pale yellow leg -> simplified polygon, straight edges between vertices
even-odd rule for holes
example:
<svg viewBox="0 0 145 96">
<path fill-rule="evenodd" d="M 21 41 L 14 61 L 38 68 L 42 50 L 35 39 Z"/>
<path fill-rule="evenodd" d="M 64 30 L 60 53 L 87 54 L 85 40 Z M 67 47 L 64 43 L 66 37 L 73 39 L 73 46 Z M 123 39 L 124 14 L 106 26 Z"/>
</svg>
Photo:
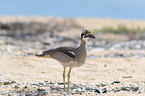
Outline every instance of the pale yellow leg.
<svg viewBox="0 0 145 96">
<path fill-rule="evenodd" d="M 63 78 L 64 90 L 65 92 L 65 87 L 66 89 L 65 84 L 65 68 L 64 66 L 63 77 Z"/>
<path fill-rule="evenodd" d="M 70 67 L 68 74 L 68 91 L 69 93 L 69 89 L 70 81 L 70 77 L 71 69 L 73 68 Z"/>
</svg>

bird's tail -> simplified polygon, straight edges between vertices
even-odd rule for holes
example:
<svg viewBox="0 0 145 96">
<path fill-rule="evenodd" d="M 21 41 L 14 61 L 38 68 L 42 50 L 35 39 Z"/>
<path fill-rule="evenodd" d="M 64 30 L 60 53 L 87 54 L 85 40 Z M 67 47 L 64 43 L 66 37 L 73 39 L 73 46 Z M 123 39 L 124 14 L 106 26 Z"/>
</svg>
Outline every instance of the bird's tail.
<svg viewBox="0 0 145 96">
<path fill-rule="evenodd" d="M 42 54 L 38 55 L 38 53 L 36 56 L 44 58 L 50 58 L 50 55 Z"/>
</svg>

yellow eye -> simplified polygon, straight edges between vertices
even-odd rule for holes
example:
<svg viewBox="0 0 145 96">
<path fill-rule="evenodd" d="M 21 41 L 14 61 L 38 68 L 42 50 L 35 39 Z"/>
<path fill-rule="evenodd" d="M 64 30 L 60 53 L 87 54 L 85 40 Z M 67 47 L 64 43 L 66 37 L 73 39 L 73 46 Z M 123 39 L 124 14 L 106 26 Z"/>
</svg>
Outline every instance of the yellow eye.
<svg viewBox="0 0 145 96">
<path fill-rule="evenodd" d="M 84 31 L 83 34 L 86 34 L 86 31 Z"/>
</svg>

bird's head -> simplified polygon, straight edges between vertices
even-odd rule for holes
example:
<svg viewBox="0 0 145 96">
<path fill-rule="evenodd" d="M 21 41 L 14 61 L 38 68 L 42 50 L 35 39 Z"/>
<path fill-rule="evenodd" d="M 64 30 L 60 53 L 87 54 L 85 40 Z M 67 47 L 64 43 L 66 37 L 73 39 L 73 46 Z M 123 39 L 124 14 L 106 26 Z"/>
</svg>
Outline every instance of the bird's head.
<svg viewBox="0 0 145 96">
<path fill-rule="evenodd" d="M 87 40 L 91 38 L 91 39 L 95 39 L 95 38 L 94 34 L 93 36 L 91 32 L 87 30 L 83 30 L 81 36 L 81 40 Z"/>
</svg>

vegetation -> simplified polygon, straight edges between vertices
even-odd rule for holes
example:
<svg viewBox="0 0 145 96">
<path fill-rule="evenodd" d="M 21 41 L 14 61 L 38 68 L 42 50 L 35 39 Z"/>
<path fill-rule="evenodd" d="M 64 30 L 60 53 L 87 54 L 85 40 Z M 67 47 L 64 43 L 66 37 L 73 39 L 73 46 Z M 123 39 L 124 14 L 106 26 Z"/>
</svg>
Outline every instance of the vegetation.
<svg viewBox="0 0 145 96">
<path fill-rule="evenodd" d="M 120 25 L 116 28 L 110 26 L 106 27 L 104 27 L 101 29 L 100 30 L 96 29 L 92 32 L 96 34 L 99 33 L 113 33 L 118 34 L 131 33 L 140 33 L 145 32 L 145 29 L 141 29 L 140 27 L 134 28 L 129 28 L 124 25 Z"/>
</svg>

